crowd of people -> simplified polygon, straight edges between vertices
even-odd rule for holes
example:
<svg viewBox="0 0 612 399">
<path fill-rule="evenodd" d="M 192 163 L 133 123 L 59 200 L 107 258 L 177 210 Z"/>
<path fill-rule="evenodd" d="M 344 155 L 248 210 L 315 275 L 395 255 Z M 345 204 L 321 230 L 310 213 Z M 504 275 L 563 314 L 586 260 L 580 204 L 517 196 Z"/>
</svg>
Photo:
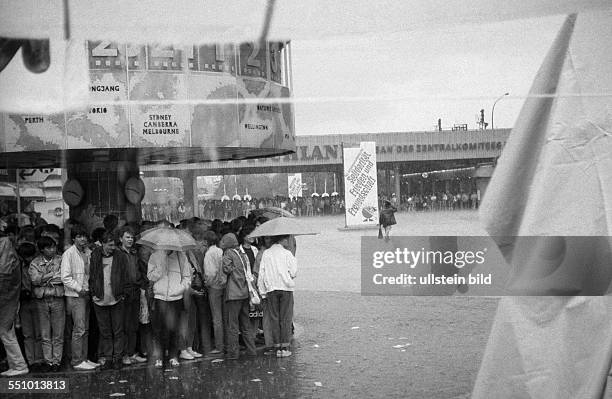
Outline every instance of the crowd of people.
<svg viewBox="0 0 612 399">
<path fill-rule="evenodd" d="M 256 356 L 256 343 L 265 344 L 264 354 L 282 357 L 291 356 L 294 279 L 296 275 L 295 240 L 289 236 L 252 238 L 248 235 L 267 218 L 242 215 L 226 223 L 219 219 L 207 220 L 195 217 L 183 220 L 176 226 L 168 222 L 121 223 L 114 214 L 104 217 L 104 226 L 89 232 L 75 221 L 68 220 L 63 230 L 56 225 L 40 223 L 36 226 L 5 225 L 0 238 L 0 335 L 9 369 L 1 375 L 16 376 L 31 372 L 52 372 L 71 367 L 75 370 L 117 369 L 139 363 L 149 362 L 156 367 L 179 366 L 179 361 L 205 357 L 239 359 L 241 345 L 249 356 Z M 197 244 L 184 249 L 160 249 L 138 239 L 154 229 L 188 233 Z M 257 305 L 248 292 L 255 286 L 262 301 Z"/>
</svg>

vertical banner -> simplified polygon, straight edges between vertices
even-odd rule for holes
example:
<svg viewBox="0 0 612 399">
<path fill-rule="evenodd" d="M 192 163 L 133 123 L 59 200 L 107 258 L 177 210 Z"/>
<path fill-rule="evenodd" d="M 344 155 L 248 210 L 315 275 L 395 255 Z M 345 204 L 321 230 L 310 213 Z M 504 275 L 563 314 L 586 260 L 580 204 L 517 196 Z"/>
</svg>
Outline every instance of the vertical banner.
<svg viewBox="0 0 612 399">
<path fill-rule="evenodd" d="M 378 225 L 378 209 L 377 176 L 376 157 L 376 142 L 361 142 L 359 147 L 355 148 L 344 148 L 343 152 L 345 191 L 346 214 L 345 215 L 347 227 L 369 226 Z"/>
<path fill-rule="evenodd" d="M 302 173 L 298 173 L 294 174 L 288 174 L 288 194 L 289 198 L 302 197 Z"/>
</svg>

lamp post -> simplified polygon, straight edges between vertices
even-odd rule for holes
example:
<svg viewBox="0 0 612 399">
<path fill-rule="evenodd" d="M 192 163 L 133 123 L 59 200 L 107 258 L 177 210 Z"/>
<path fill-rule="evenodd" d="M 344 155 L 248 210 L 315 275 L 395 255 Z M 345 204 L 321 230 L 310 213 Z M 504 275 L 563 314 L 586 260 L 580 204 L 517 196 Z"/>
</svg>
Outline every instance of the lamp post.
<svg viewBox="0 0 612 399">
<path fill-rule="evenodd" d="M 491 116 L 491 130 L 495 129 L 494 128 L 494 112 L 495 106 L 497 103 L 499 101 L 504 98 L 504 97 L 509 95 L 509 92 L 506 92 L 498 98 L 496 99 L 492 107 Z"/>
</svg>

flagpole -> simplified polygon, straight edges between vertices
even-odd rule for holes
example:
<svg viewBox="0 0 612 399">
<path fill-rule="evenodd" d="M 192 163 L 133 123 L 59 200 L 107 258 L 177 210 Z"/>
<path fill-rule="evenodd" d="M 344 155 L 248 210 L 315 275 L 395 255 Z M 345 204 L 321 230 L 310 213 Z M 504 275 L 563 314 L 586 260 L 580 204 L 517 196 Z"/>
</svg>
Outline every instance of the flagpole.
<svg viewBox="0 0 612 399">
<path fill-rule="evenodd" d="M 345 164 L 344 147 L 344 143 L 342 142 L 340 143 L 342 158 L 342 165 L 343 177 L 344 179 L 345 171 Z M 345 224 L 345 229 L 348 228 L 346 210 L 346 205 L 347 207 L 346 200 L 346 182 L 344 182 L 343 185 L 345 194 L 344 197 L 344 201 L 345 210 L 344 214 Z"/>
<path fill-rule="evenodd" d="M 21 227 L 19 224 L 19 218 L 21 213 L 21 209 L 20 184 L 20 169 L 16 169 L 16 188 L 17 208 L 17 216 L 18 226 Z"/>
</svg>

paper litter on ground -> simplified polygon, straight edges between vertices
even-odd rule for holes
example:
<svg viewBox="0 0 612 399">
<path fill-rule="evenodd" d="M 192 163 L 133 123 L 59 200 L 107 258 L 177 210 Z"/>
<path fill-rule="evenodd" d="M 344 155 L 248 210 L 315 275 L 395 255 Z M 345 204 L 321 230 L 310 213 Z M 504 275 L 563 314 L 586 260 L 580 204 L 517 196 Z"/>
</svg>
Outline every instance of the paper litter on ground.
<svg viewBox="0 0 612 399">
<path fill-rule="evenodd" d="M 210 362 L 212 363 L 217 363 L 222 362 L 225 360 L 223 359 L 215 359 Z"/>
<path fill-rule="evenodd" d="M 120 380 L 117 382 L 122 383 L 126 383 L 129 381 L 125 380 Z"/>
<path fill-rule="evenodd" d="M 176 380 L 180 379 L 178 378 L 180 377 L 172 376 L 170 377 L 169 378 L 169 379 Z"/>
<path fill-rule="evenodd" d="M 353 330 L 355 330 L 361 328 L 358 326 L 354 326 L 350 328 Z"/>
<path fill-rule="evenodd" d="M 315 386 L 320 387 L 322 387 L 322 383 L 320 382 L 314 382 Z"/>
<path fill-rule="evenodd" d="M 111 397 L 120 397 L 125 396 L 125 393 L 114 393 L 109 395 Z"/>
<path fill-rule="evenodd" d="M 314 344 L 313 347 L 315 348 L 319 348 L 319 345 L 318 344 Z"/>
<path fill-rule="evenodd" d="M 261 382 L 261 379 L 257 378 L 253 379 L 252 378 L 251 382 Z"/>
</svg>

